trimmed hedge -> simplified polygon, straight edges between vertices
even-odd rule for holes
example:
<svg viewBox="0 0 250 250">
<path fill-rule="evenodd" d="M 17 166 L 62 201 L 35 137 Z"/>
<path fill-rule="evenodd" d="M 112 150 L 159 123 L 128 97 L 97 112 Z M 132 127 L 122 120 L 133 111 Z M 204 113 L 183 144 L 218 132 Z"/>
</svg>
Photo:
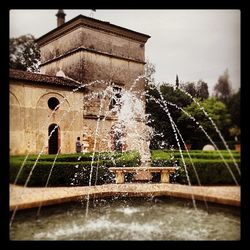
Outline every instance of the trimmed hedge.
<svg viewBox="0 0 250 250">
<path fill-rule="evenodd" d="M 198 176 L 200 180 L 201 185 L 227 185 L 236 184 L 234 180 L 223 160 L 217 159 L 197 159 L 193 158 L 192 161 L 196 170 Z M 185 170 L 184 165 L 181 159 L 175 159 L 175 163 L 180 167 L 176 174 L 172 177 L 175 182 L 183 184 L 188 184 Z M 196 186 L 198 183 L 193 167 L 189 158 L 184 158 L 185 162 L 189 176 L 191 184 Z M 233 161 L 229 160 L 225 160 L 229 167 L 233 173 L 238 183 L 240 184 L 240 177 L 238 171 L 235 166 Z M 154 160 L 152 166 L 173 166 L 173 160 Z M 240 162 L 236 161 L 239 166 L 240 168 Z"/>
<path fill-rule="evenodd" d="M 57 162 L 54 166 L 49 182 L 48 186 L 60 186 L 83 185 L 89 185 L 89 180 L 91 168 L 91 162 L 81 162 L 83 163 L 75 162 Z M 38 162 L 34 169 L 28 184 L 28 186 L 45 186 L 50 171 L 52 167 L 52 163 L 43 161 L 44 162 Z M 108 183 L 113 181 L 114 177 L 108 170 L 108 167 L 104 165 L 100 161 L 98 168 L 97 185 Z M 30 161 L 26 162 L 18 180 L 17 184 L 24 185 L 33 166 L 35 162 Z M 13 183 L 18 172 L 20 167 L 20 161 L 15 161 L 11 162 L 10 169 L 10 182 Z M 93 167 L 91 185 L 95 184 L 96 173 L 97 169 L 97 165 L 95 162 L 92 167 Z"/>
<path fill-rule="evenodd" d="M 83 185 L 89 185 L 89 181 L 91 169 L 92 152 L 86 154 L 58 155 L 58 157 L 53 168 L 53 169 L 48 186 L 60 186 Z M 114 182 L 114 174 L 107 169 L 112 166 L 116 166 L 120 167 L 125 166 L 140 166 L 140 156 L 138 152 L 134 151 L 129 151 L 124 153 L 117 153 L 113 154 L 109 153 L 101 153 L 99 157 L 100 161 L 93 161 L 92 166 L 92 174 L 91 185 L 97 184 L 98 185 L 106 183 Z M 42 155 L 37 162 L 27 186 L 45 186 L 48 177 L 56 155 Z M 37 158 L 37 156 L 33 155 L 29 156 L 18 179 L 17 184 L 24 185 Z M 13 183 L 16 177 L 25 157 L 19 156 L 12 156 L 10 159 L 10 182 Z M 98 153 L 96 153 L 94 159 L 98 159 Z M 78 162 L 79 156 L 81 156 L 80 160 Z"/>
<path fill-rule="evenodd" d="M 190 153 L 191 158 L 199 178 L 202 185 L 227 185 L 236 184 L 233 178 L 224 162 L 217 151 L 211 151 L 191 150 Z M 168 150 L 153 150 L 152 153 L 152 166 L 171 166 L 176 165 L 180 166 L 180 168 L 175 175 L 172 176 L 173 180 L 179 183 L 184 184 L 188 184 L 186 174 L 179 150 L 172 151 Z M 235 165 L 229 154 L 227 150 L 221 150 L 220 152 L 223 156 L 225 161 L 229 166 L 235 177 L 238 183 L 240 183 L 240 177 Z M 185 162 L 190 179 L 191 185 L 197 185 L 198 183 L 193 167 L 187 153 L 183 152 Z M 233 156 L 236 162 L 240 166 L 240 152 L 232 151 Z M 173 156 L 171 159 L 171 155 Z"/>
<path fill-rule="evenodd" d="M 89 181 L 91 166 L 92 153 L 83 154 L 58 155 L 48 186 L 61 186 L 84 185 L 89 185 Z M 216 151 L 208 152 L 194 150 L 190 151 L 193 163 L 200 179 L 201 185 L 236 185 L 228 169 Z M 97 162 L 98 154 L 97 152 L 92 166 L 93 168 L 91 185 L 97 184 L 98 185 L 114 182 L 114 174 L 107 169 L 112 166 L 122 167 L 125 166 L 140 166 L 140 156 L 138 152 L 132 151 L 123 153 L 101 153 Z M 156 150 L 152 152 L 152 166 L 169 166 L 178 165 L 180 168 L 175 175 L 170 176 L 171 180 L 183 184 L 187 184 L 187 179 L 182 160 L 179 151 L 164 151 Z M 32 173 L 28 186 L 45 186 L 47 179 L 56 155 L 42 155 Z M 24 185 L 33 166 L 37 157 L 33 155 L 28 158 L 18 180 L 17 184 Z M 10 157 L 10 182 L 13 183 L 24 159 L 23 156 Z M 197 185 L 198 183 L 190 160 L 184 152 L 185 161 L 190 179 L 192 185 Z M 225 156 L 229 156 L 227 151 L 220 151 L 223 155 L 239 184 L 240 182 L 240 177 L 236 168 L 232 160 Z M 240 153 L 233 152 L 236 161 L 240 167 Z M 159 181 L 160 177 L 159 173 L 153 174 L 153 181 Z M 133 174 L 125 174 L 126 181 L 131 181 Z M 173 152 L 173 158 L 170 157 Z M 81 157 L 78 162 L 79 156 Z"/>
<path fill-rule="evenodd" d="M 231 157 L 228 151 L 221 150 L 219 155 L 219 151 L 203 151 L 192 150 L 188 152 L 192 159 L 196 158 L 203 159 L 221 159 L 221 158 L 220 154 L 225 158 L 223 159 L 231 159 Z M 175 158 L 181 158 L 181 156 L 180 152 L 175 150 L 175 151 L 172 152 L 168 150 L 169 151 L 163 150 L 155 150 L 153 151 L 152 152 L 152 158 L 153 160 L 158 159 L 168 159 L 171 157 L 171 153 L 174 157 Z M 232 155 L 235 160 L 240 158 L 241 157 L 239 152 L 233 151 L 231 151 Z M 185 151 L 182 152 L 184 158 L 189 158 L 188 153 Z"/>
<path fill-rule="evenodd" d="M 200 180 L 201 185 L 234 185 L 236 184 L 233 178 L 228 169 L 228 168 L 223 161 L 215 160 L 199 160 L 201 161 L 195 160 L 197 161 L 193 161 L 194 166 L 196 170 L 198 176 Z M 188 162 L 187 160 L 186 165 L 187 169 L 190 179 L 191 184 L 193 185 L 197 185 L 198 183 L 194 170 L 189 160 Z M 187 179 L 185 171 L 183 164 L 179 164 L 182 166 L 178 172 L 179 175 L 176 176 L 176 182 L 178 182 L 182 184 L 188 184 Z M 226 161 L 237 181 L 240 185 L 240 176 L 233 162 L 234 161 Z M 237 163 L 240 168 L 240 162 L 237 162 Z"/>
</svg>

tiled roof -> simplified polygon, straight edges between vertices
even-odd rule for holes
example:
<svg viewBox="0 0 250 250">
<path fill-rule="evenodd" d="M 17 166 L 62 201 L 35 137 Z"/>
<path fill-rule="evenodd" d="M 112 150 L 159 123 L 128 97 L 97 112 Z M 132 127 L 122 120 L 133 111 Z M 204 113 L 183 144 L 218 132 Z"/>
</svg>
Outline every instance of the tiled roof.
<svg viewBox="0 0 250 250">
<path fill-rule="evenodd" d="M 10 69 L 9 74 L 9 78 L 12 79 L 29 81 L 43 84 L 47 84 L 55 86 L 69 87 L 76 88 L 80 86 L 79 83 L 73 80 L 65 78 L 66 77 L 52 76 L 41 74 L 24 71 L 12 69 Z"/>
</svg>

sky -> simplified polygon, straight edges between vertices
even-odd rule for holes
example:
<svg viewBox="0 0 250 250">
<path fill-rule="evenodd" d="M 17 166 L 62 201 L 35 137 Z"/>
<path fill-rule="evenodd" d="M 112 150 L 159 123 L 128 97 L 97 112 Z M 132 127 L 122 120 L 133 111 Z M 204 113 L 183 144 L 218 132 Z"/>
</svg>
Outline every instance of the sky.
<svg viewBox="0 0 250 250">
<path fill-rule="evenodd" d="M 180 83 L 195 82 L 202 80 L 208 84 L 210 94 L 212 94 L 214 86 L 217 82 L 219 77 L 228 69 L 230 79 L 232 88 L 236 91 L 240 86 L 240 42 L 240 10 L 149 10 L 109 10 L 97 9 L 95 12 L 89 9 L 81 10 L 72 10 L 64 9 L 66 16 L 66 22 L 80 14 L 101 20 L 152 36 L 147 42 L 145 48 L 145 58 L 155 65 L 156 72 L 154 76 L 156 82 L 160 82 L 175 83 L 177 73 Z M 57 27 L 56 14 L 58 10 L 47 9 L 45 10 L 10 10 L 10 37 L 16 37 L 27 34 L 31 34 L 38 38 Z"/>
</svg>

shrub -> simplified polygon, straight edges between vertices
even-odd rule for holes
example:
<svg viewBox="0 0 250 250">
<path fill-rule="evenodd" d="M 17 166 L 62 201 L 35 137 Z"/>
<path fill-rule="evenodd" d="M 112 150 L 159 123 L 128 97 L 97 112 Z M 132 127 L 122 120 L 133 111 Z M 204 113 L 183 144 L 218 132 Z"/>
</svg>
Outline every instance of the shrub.
<svg viewBox="0 0 250 250">
<path fill-rule="evenodd" d="M 199 178 L 202 185 L 224 185 L 235 184 L 235 182 L 223 160 L 221 158 L 218 151 L 211 151 L 191 150 L 190 153 L 191 158 Z M 156 150 L 152 152 L 152 166 L 172 166 L 176 163 L 180 168 L 175 175 L 171 176 L 175 181 L 182 184 L 188 184 L 186 174 L 182 160 L 179 151 L 175 150 L 175 151 L 166 150 L 162 151 L 160 150 Z M 190 179 L 192 185 L 197 185 L 198 183 L 193 167 L 187 153 L 183 152 L 183 155 L 187 169 Z M 223 156 L 226 162 L 233 173 L 239 184 L 240 182 L 240 177 L 235 165 L 233 161 L 226 150 L 221 150 L 220 152 Z M 238 165 L 240 165 L 240 154 L 233 151 L 231 151 Z M 171 153 L 175 157 L 171 158 Z"/>
<path fill-rule="evenodd" d="M 234 185 L 236 184 L 225 163 L 221 160 L 203 160 L 198 159 L 193 161 L 193 163 L 200 181 L 201 185 Z M 186 174 L 183 163 L 179 162 L 180 164 L 180 168 L 178 172 L 178 176 L 176 176 L 176 182 L 183 184 L 188 184 Z M 191 184 L 196 186 L 198 183 L 193 167 L 190 161 L 186 160 L 187 171 L 189 175 Z M 227 160 L 226 161 L 229 167 L 233 173 L 238 183 L 240 183 L 240 177 L 235 165 L 234 165 L 233 161 Z M 238 165 L 241 164 L 237 161 Z"/>
<path fill-rule="evenodd" d="M 59 186 L 82 185 L 89 185 L 89 180 L 92 165 L 92 172 L 91 185 L 109 183 L 114 181 L 114 174 L 107 169 L 112 166 L 137 166 L 140 162 L 139 152 L 133 151 L 123 153 L 100 153 L 96 153 L 92 164 L 91 166 L 92 153 L 81 154 L 59 155 L 54 165 L 48 186 Z M 33 171 L 30 179 L 27 186 L 45 186 L 47 180 L 55 158 L 55 155 L 42 155 L 39 159 Z M 24 185 L 37 158 L 36 154 L 28 157 L 18 179 L 17 184 Z M 14 156 L 10 158 L 10 182 L 13 183 L 23 162 L 24 158 L 23 156 Z"/>
<path fill-rule="evenodd" d="M 59 186 L 82 185 L 89 185 L 89 180 L 91 168 L 91 162 L 81 162 L 83 163 L 75 162 L 56 162 L 53 169 L 49 182 L 48 186 Z M 45 186 L 50 171 L 52 167 L 52 163 L 43 161 L 42 162 L 38 162 L 34 169 L 30 179 L 27 186 Z M 96 173 L 98 174 L 97 179 L 97 185 L 111 182 L 115 177 L 109 172 L 107 167 L 100 161 L 98 165 L 95 161 L 92 166 L 92 176 L 91 185 L 95 184 Z M 34 164 L 35 163 L 31 161 L 26 162 L 20 175 L 17 184 L 24 185 Z M 15 179 L 20 167 L 20 161 L 13 161 L 10 165 L 10 182 L 14 182 Z M 98 167 L 98 172 L 96 171 Z"/>
</svg>

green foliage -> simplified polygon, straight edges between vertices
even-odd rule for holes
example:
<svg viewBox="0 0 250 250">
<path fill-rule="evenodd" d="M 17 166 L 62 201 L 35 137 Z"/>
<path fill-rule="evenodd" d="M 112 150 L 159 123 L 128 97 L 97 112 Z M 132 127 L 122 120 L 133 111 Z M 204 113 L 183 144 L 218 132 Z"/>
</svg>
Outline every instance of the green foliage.
<svg viewBox="0 0 250 250">
<path fill-rule="evenodd" d="M 181 85 L 182 90 L 183 89 L 191 95 L 192 97 L 199 98 L 202 100 L 207 99 L 209 96 L 208 86 L 207 83 L 201 80 L 200 79 L 197 83 L 193 82 L 188 82 L 186 83 Z"/>
<path fill-rule="evenodd" d="M 150 148 L 155 149 L 160 148 L 162 143 L 175 144 L 175 139 L 171 124 L 168 117 L 166 111 L 156 102 L 161 100 L 160 94 L 156 88 L 152 85 L 147 85 L 146 108 L 146 113 L 150 114 L 149 121 L 148 125 L 155 129 L 155 137 L 151 141 Z M 181 107 L 184 107 L 190 104 L 192 101 L 189 97 L 180 90 L 174 88 L 168 84 L 164 84 L 160 86 L 160 91 L 164 100 L 175 104 Z M 170 111 L 173 121 L 177 121 L 181 114 L 181 111 L 172 106 L 168 105 L 169 113 Z"/>
<path fill-rule="evenodd" d="M 82 185 L 88 185 L 91 167 L 91 162 L 81 162 L 83 163 L 75 162 L 57 162 L 54 166 L 48 186 L 59 186 Z M 41 161 L 43 162 L 38 162 L 31 176 L 28 186 L 45 186 L 50 171 L 52 167 L 52 162 Z M 100 165 L 98 168 L 98 172 L 96 171 L 97 167 L 97 163 L 93 163 L 93 177 L 91 181 L 92 185 L 94 184 L 95 180 L 95 174 L 98 173 L 97 180 L 97 185 L 107 183 L 112 180 L 112 176 L 105 165 Z M 23 169 L 17 182 L 20 185 L 24 185 L 27 179 L 32 167 L 35 163 L 32 161 L 27 161 Z M 10 182 L 14 182 L 16 176 L 19 170 L 21 161 L 12 161 L 10 165 Z"/>
<path fill-rule="evenodd" d="M 107 169 L 112 166 L 120 167 L 127 166 L 138 166 L 140 163 L 140 154 L 136 151 L 130 151 L 123 153 L 100 153 L 96 153 L 92 163 L 92 153 L 80 154 L 67 154 L 59 155 L 55 163 L 49 182 L 49 186 L 60 186 L 83 185 L 89 185 L 90 172 L 92 166 L 92 177 L 91 181 L 92 185 L 96 183 L 98 185 L 106 183 L 114 182 L 114 175 Z M 56 155 L 42 155 L 38 161 L 31 176 L 28 186 L 45 186 L 48 177 Z M 24 185 L 32 168 L 34 165 L 37 158 L 36 154 L 28 157 L 18 180 L 17 184 Z M 10 159 L 10 182 L 13 183 L 24 160 L 25 156 L 12 156 Z"/>
<path fill-rule="evenodd" d="M 214 160 L 206 159 L 208 160 L 201 159 L 192 160 L 194 165 L 201 184 L 202 185 L 234 185 L 236 184 L 233 178 L 224 162 L 222 160 L 212 159 Z M 186 163 L 187 170 L 189 175 L 191 184 L 193 185 L 197 185 L 198 183 L 195 173 L 190 161 L 187 160 Z M 176 179 L 177 182 L 183 184 L 188 184 L 187 179 L 184 167 L 182 163 L 180 163 L 181 167 L 179 173 L 179 175 Z M 226 160 L 238 183 L 240 183 L 240 177 L 236 168 L 232 160 Z M 240 165 L 239 161 L 237 165 Z"/>
<path fill-rule="evenodd" d="M 193 103 L 192 105 L 192 99 L 186 94 L 182 90 L 174 88 L 174 87 L 168 84 L 161 84 L 160 87 L 160 94 L 154 85 L 147 85 L 147 96 L 146 113 L 150 114 L 149 119 L 148 125 L 154 128 L 155 132 L 155 136 L 152 139 L 150 145 L 151 149 L 156 149 L 164 147 L 168 147 L 172 145 L 176 146 L 176 141 L 172 126 L 166 111 L 168 109 L 173 121 L 177 124 L 177 126 L 182 134 L 184 134 L 184 141 L 193 139 L 193 137 L 185 136 L 190 134 L 190 129 L 195 129 L 195 125 L 190 122 L 190 119 L 183 116 L 183 114 L 181 110 L 171 105 L 171 103 L 176 105 L 181 108 L 189 107 L 191 105 L 191 109 L 195 108 L 199 112 L 199 108 Z M 207 84 L 201 80 L 198 80 L 197 86 L 193 83 L 182 84 L 182 88 L 183 88 L 193 96 L 200 97 L 205 100 L 209 96 Z M 208 107 L 209 102 L 204 104 Z"/>
<path fill-rule="evenodd" d="M 221 155 L 226 159 L 231 159 L 231 157 L 227 150 L 213 151 L 192 150 L 191 150 L 190 151 L 187 153 L 186 151 L 182 151 L 182 156 L 183 154 L 184 158 L 188 158 L 188 153 L 191 157 L 193 159 L 221 159 Z M 174 159 L 181 159 L 181 155 L 178 149 L 173 151 L 169 150 L 153 150 L 151 154 L 152 154 L 151 158 L 153 159 L 151 160 L 165 160 L 170 159 L 173 155 Z M 233 151 L 231 151 L 231 153 L 235 159 L 240 159 L 240 155 L 239 152 Z"/>
<path fill-rule="evenodd" d="M 197 91 L 196 97 L 202 99 L 200 100 L 204 100 L 208 98 L 209 96 L 208 86 L 207 83 L 203 82 L 205 81 L 199 80 L 197 83 L 196 91 Z"/>
<path fill-rule="evenodd" d="M 235 183 L 226 165 L 220 156 L 218 151 L 208 151 L 192 150 L 189 152 L 199 178 L 202 185 L 234 185 Z M 184 165 L 181 158 L 180 152 L 176 150 L 175 151 L 165 150 L 152 150 L 152 161 L 154 166 L 173 166 L 173 163 L 177 163 L 180 168 L 177 172 L 175 179 L 176 183 L 188 184 L 185 170 Z M 198 183 L 191 161 L 187 154 L 188 153 L 183 152 L 183 155 L 187 169 L 190 179 L 191 185 L 197 185 Z M 220 152 L 229 166 L 238 182 L 240 184 L 240 177 L 232 159 L 227 151 L 221 150 Z M 240 166 L 240 154 L 235 151 L 231 151 L 238 165 Z"/>
<path fill-rule="evenodd" d="M 186 83 L 181 85 L 182 89 L 183 89 L 187 92 L 193 97 L 196 97 L 197 95 L 196 87 L 194 82 L 188 82 Z"/>
<path fill-rule="evenodd" d="M 241 94 L 241 90 L 239 87 L 239 90 L 230 97 L 227 104 L 228 109 L 231 116 L 232 121 L 232 125 L 229 131 L 232 138 L 233 139 L 237 141 L 240 141 L 241 123 L 241 119 L 240 115 L 241 111 L 241 107 L 240 102 L 241 102 L 240 98 Z"/>
<path fill-rule="evenodd" d="M 239 90 L 229 98 L 228 105 L 227 104 L 229 112 L 231 115 L 232 119 L 232 123 L 237 126 L 240 127 L 240 111 L 241 107 L 240 102 L 241 90 L 239 87 Z"/>
<path fill-rule="evenodd" d="M 88 157 L 76 161 L 80 154 L 74 154 L 72 155 L 59 155 L 57 160 L 54 166 L 48 186 L 56 186 L 89 185 L 89 181 L 91 168 L 91 162 Z M 224 185 L 235 184 L 233 179 L 228 170 L 225 164 L 221 158 L 218 151 L 209 151 L 191 150 L 189 152 L 196 170 L 200 179 L 202 185 L 215 185 L 222 184 Z M 137 166 L 140 164 L 139 153 L 134 151 L 124 153 L 114 153 L 114 160 L 110 160 L 113 154 L 109 153 L 101 153 L 99 160 L 92 163 L 92 174 L 91 185 L 98 185 L 114 182 L 114 174 L 107 169 L 112 166 Z M 180 166 L 176 176 L 172 176 L 171 179 L 175 178 L 177 183 L 187 184 L 187 178 L 181 156 L 179 150 L 153 150 L 151 156 L 152 166 Z M 28 186 L 45 186 L 50 171 L 54 160 L 55 155 L 43 155 L 39 160 L 31 176 Z M 13 183 L 25 157 L 21 156 L 12 156 L 10 159 L 10 182 Z M 18 180 L 17 184 L 24 185 L 33 166 L 37 156 L 33 155 L 28 158 Z M 183 155 L 192 186 L 198 183 L 190 160 L 186 152 L 183 151 Z M 238 182 L 240 182 L 240 177 L 233 162 L 230 157 L 229 153 L 225 150 L 220 151 L 235 176 Z M 235 151 L 231 151 L 237 163 L 240 165 L 240 153 Z M 155 174 L 152 181 L 159 181 L 159 174 Z M 85 155 L 92 156 L 91 152 Z M 126 176 L 127 179 L 131 179 L 131 176 Z M 72 163 L 69 159 L 74 160 Z"/>
<path fill-rule="evenodd" d="M 39 71 L 40 55 L 40 51 L 38 46 L 35 42 L 35 37 L 29 34 L 28 35 L 24 35 L 17 38 L 10 38 L 9 43 L 9 54 L 10 58 L 9 63 L 9 67 L 13 69 L 17 69 L 25 71 L 37 72 Z"/>
<path fill-rule="evenodd" d="M 230 116 L 225 105 L 214 97 L 211 97 L 200 103 L 200 104 L 211 118 L 217 126 L 219 130 L 220 130 L 224 137 L 228 137 L 228 129 L 230 125 L 231 121 Z M 206 136 L 195 122 L 190 119 L 186 114 L 182 113 L 177 122 L 178 127 L 181 132 L 183 136 L 184 140 L 190 140 L 194 144 L 198 144 L 202 141 L 206 143 L 211 143 Z M 199 108 L 194 102 L 183 109 L 195 118 L 213 140 L 220 140 L 220 139 L 214 127 L 208 117 L 206 117 L 201 108 Z"/>
</svg>

